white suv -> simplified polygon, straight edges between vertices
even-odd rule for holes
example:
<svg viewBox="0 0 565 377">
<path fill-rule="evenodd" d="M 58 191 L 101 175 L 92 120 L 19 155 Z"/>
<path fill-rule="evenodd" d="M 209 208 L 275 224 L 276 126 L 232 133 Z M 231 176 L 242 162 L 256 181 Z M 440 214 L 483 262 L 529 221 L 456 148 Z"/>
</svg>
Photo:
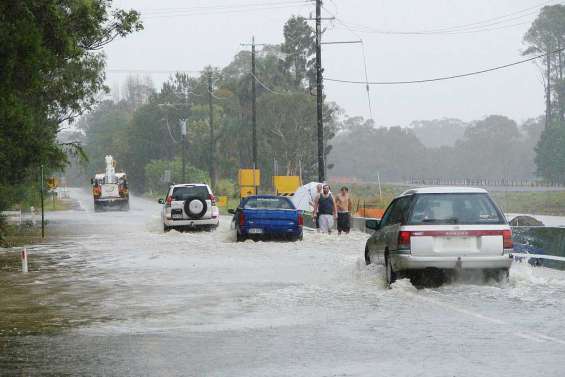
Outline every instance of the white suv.
<svg viewBox="0 0 565 377">
<path fill-rule="evenodd" d="M 397 277 L 406 276 L 427 286 L 427 281 L 443 280 L 453 273 L 464 270 L 476 270 L 498 280 L 507 279 L 512 260 L 511 254 L 513 250 L 511 229 L 504 215 L 485 190 L 478 188 L 444 187 L 428 187 L 408 190 L 393 200 L 385 212 L 381 220 L 370 220 L 366 222 L 367 228 L 376 230 L 366 243 L 365 254 L 365 263 L 380 263 L 385 265 L 387 286 L 393 283 Z"/>
<path fill-rule="evenodd" d="M 159 199 L 159 203 L 164 205 L 161 213 L 164 231 L 166 232 L 172 229 L 193 228 L 202 228 L 215 229 L 219 224 L 219 210 L 216 204 L 216 199 L 208 185 L 204 184 L 179 184 L 170 186 L 165 199 Z"/>
</svg>

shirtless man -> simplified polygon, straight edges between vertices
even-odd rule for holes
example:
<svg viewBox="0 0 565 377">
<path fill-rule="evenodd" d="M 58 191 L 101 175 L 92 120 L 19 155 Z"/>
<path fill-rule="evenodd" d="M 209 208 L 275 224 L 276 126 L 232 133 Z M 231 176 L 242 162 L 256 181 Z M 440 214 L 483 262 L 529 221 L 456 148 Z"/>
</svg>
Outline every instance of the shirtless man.
<svg viewBox="0 0 565 377">
<path fill-rule="evenodd" d="M 352 204 L 349 194 L 349 189 L 345 186 L 340 189 L 340 193 L 336 196 L 335 201 L 337 209 L 337 225 L 338 235 L 341 235 L 342 232 L 349 234 L 350 230 L 350 223 L 351 219 L 350 215 Z"/>
</svg>

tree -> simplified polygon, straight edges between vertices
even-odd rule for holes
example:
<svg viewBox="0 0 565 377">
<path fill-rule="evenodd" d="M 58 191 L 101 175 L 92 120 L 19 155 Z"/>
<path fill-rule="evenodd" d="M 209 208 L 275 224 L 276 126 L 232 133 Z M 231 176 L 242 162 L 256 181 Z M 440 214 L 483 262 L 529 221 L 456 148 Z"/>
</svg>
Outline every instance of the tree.
<svg viewBox="0 0 565 377">
<path fill-rule="evenodd" d="M 294 16 L 286 22 L 283 29 L 284 41 L 281 47 L 282 52 L 286 55 L 284 68 L 294 76 L 294 85 L 297 89 L 302 86 L 305 79 L 309 79 L 310 87 L 315 87 L 315 67 L 314 69 L 315 40 L 314 31 L 303 17 L 298 16 Z"/>
<path fill-rule="evenodd" d="M 104 89 L 104 56 L 99 50 L 116 38 L 121 37 L 142 28 L 138 13 L 134 11 L 112 10 L 110 0 L 19 0 L 0 2 L 0 45 L 2 49 L 0 57 L 0 163 L 3 173 L 0 178 L 0 188 L 20 183 L 34 176 L 41 164 L 54 168 L 62 168 L 66 160 L 66 152 L 57 142 L 56 136 L 64 122 L 73 122 L 80 113 L 91 108 L 97 100 L 98 93 Z"/>
<path fill-rule="evenodd" d="M 559 120 L 564 120 L 565 112 L 565 106 L 563 76 L 565 62 L 561 49 L 565 47 L 565 5 L 557 4 L 558 5 L 544 6 L 526 34 L 525 33 L 524 40 L 528 46 L 523 55 L 532 55 L 547 54 L 544 58 L 544 71 L 546 94 L 546 126 L 551 122 L 551 118 L 557 113 Z M 556 101 L 551 97 L 557 97 Z"/>
<path fill-rule="evenodd" d="M 556 122 L 551 124 L 543 130 L 540 140 L 536 148 L 536 155 L 535 160 L 537 167 L 537 174 L 549 181 L 559 183 L 565 183 L 565 125 Z"/>
</svg>

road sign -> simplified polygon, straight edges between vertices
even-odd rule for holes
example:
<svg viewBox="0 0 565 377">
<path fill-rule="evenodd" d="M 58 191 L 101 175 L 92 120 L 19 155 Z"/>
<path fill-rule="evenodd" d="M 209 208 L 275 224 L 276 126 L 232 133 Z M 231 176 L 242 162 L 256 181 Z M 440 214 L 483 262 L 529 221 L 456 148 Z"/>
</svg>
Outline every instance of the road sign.
<svg viewBox="0 0 565 377">
<path fill-rule="evenodd" d="M 273 185 L 278 196 L 279 195 L 293 195 L 296 191 L 301 185 L 300 178 L 299 176 L 273 176 Z"/>
<path fill-rule="evenodd" d="M 217 199 L 217 205 L 220 207 L 227 207 L 228 203 L 228 197 L 226 196 L 219 196 Z"/>
<path fill-rule="evenodd" d="M 240 188 L 240 197 L 243 198 L 256 194 L 256 188 L 252 186 L 245 186 Z"/>
<path fill-rule="evenodd" d="M 243 188 L 245 186 L 259 186 L 260 184 L 260 170 L 258 169 L 240 169 L 239 172 L 238 176 L 238 180 L 239 186 Z"/>
<path fill-rule="evenodd" d="M 49 177 L 47 181 L 47 185 L 49 190 L 53 190 L 57 188 L 59 185 L 59 181 L 57 177 Z"/>
</svg>

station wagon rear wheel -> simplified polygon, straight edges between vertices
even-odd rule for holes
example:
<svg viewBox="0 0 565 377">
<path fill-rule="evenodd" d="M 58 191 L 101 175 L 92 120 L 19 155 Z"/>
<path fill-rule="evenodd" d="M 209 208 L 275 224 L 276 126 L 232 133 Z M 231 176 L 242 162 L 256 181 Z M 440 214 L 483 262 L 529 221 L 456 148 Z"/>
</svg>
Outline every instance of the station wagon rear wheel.
<svg viewBox="0 0 565 377">
<path fill-rule="evenodd" d="M 366 265 L 370 265 L 371 263 L 370 257 L 369 254 L 369 250 L 367 246 L 365 248 L 364 256 Z"/>
<path fill-rule="evenodd" d="M 390 288 L 392 284 L 396 281 L 397 277 L 396 271 L 395 273 L 394 271 L 391 262 L 390 258 L 389 251 L 385 251 L 385 269 L 386 279 L 385 284 L 387 288 Z"/>
</svg>

